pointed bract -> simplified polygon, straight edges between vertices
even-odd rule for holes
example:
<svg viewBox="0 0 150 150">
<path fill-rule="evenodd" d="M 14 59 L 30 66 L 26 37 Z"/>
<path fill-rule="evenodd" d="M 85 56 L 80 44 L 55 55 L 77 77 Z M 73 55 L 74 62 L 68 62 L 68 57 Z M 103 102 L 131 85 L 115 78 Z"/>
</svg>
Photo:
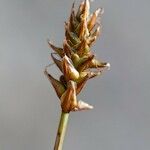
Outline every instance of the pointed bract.
<svg viewBox="0 0 150 150">
<path fill-rule="evenodd" d="M 54 53 L 51 53 L 51 56 L 53 60 L 57 66 L 60 70 L 62 73 L 62 62 L 54 57 Z"/>
<path fill-rule="evenodd" d="M 73 110 L 74 110 L 74 109 L 77 105 L 76 90 L 76 86 L 75 82 L 71 81 L 69 81 L 67 85 L 67 89 L 63 95 L 62 95 L 60 99 L 61 101 L 61 103 L 62 111 L 68 113 Z"/>
<path fill-rule="evenodd" d="M 83 19 L 87 19 L 89 15 L 90 7 L 90 5 L 89 0 L 85 0 L 84 3 L 83 8 L 82 17 Z"/>
<path fill-rule="evenodd" d="M 77 54 L 81 57 L 85 54 L 87 54 L 90 50 L 90 48 L 89 47 L 86 39 L 83 39 L 81 43 L 79 45 L 77 49 Z"/>
<path fill-rule="evenodd" d="M 70 45 L 68 44 L 66 40 L 64 40 L 63 47 L 65 55 L 67 55 L 70 59 L 71 57 L 71 56 L 73 52 L 71 49 Z"/>
<path fill-rule="evenodd" d="M 94 57 L 94 55 L 90 55 L 84 59 L 83 60 L 78 66 L 77 69 L 80 73 L 81 72 L 89 68 L 92 61 Z"/>
<path fill-rule="evenodd" d="M 76 16 L 76 18 L 80 21 L 82 13 L 83 13 L 84 3 L 84 1 L 82 2 L 81 3 L 79 6 Z"/>
<path fill-rule="evenodd" d="M 96 10 L 91 17 L 88 23 L 88 29 L 91 31 L 95 25 L 96 23 L 97 18 L 101 10 L 100 8 Z"/>
<path fill-rule="evenodd" d="M 57 80 L 48 73 L 46 69 L 44 72 L 47 77 L 53 86 L 55 90 L 58 97 L 60 98 L 65 91 L 66 91 L 65 87 L 61 82 Z"/>
<path fill-rule="evenodd" d="M 80 100 L 79 102 L 78 100 L 77 107 L 73 110 L 76 111 L 89 110 L 93 109 L 93 106 L 88 104 L 89 103 L 85 103 L 85 102 Z"/>
<path fill-rule="evenodd" d="M 62 63 L 63 73 L 66 79 L 66 81 L 73 80 L 74 81 L 78 79 L 79 77 L 79 73 L 75 68 L 72 63 L 70 59 L 65 55 L 62 60 Z"/>
<path fill-rule="evenodd" d="M 61 57 L 65 56 L 64 55 L 63 49 L 55 46 L 49 41 L 48 42 L 49 46 Z"/>
<path fill-rule="evenodd" d="M 77 27 L 79 23 L 76 18 L 75 13 L 74 7 L 74 3 L 73 3 L 71 11 L 71 13 L 69 21 L 69 29 L 70 31 L 74 31 L 76 27 Z"/>
<path fill-rule="evenodd" d="M 83 78 L 81 79 L 83 80 L 79 80 L 81 81 L 77 83 L 77 87 L 76 91 L 77 95 L 79 94 L 85 85 L 88 79 L 89 79 L 89 75 L 88 74 Z"/>
<path fill-rule="evenodd" d="M 91 37 L 96 37 L 94 36 L 98 37 L 100 35 L 101 31 L 101 27 L 99 25 L 91 35 Z"/>
</svg>

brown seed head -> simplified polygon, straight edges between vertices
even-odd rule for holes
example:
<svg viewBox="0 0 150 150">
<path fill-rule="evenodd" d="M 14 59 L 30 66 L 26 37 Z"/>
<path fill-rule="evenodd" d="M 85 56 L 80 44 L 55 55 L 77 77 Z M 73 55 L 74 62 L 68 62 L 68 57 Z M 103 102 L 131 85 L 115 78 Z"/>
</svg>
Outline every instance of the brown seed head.
<svg viewBox="0 0 150 150">
<path fill-rule="evenodd" d="M 82 101 L 77 101 L 77 96 L 82 90 L 85 86 L 88 80 L 102 74 L 103 71 L 110 68 L 110 64 L 105 62 L 100 61 L 95 58 L 95 54 L 91 51 L 91 47 L 94 43 L 96 41 L 97 37 L 101 35 L 101 26 L 102 28 L 100 21 L 98 24 L 98 16 L 102 17 L 100 16 L 104 13 L 102 8 L 97 9 L 91 16 L 90 13 L 90 4 L 89 0 L 84 0 L 80 5 L 76 13 L 74 3 L 73 4 L 68 22 L 65 22 L 65 37 L 63 43 L 63 48 L 55 46 L 49 41 L 48 42 L 49 46 L 54 50 L 55 54 L 53 52 L 51 55 L 52 59 L 61 72 L 60 78 L 58 80 L 53 77 L 45 70 L 45 74 L 48 78 L 52 84 L 61 102 L 61 107 L 63 112 L 77 111 L 90 109 L 94 107 Z M 55 56 L 58 55 L 58 57 Z"/>
</svg>

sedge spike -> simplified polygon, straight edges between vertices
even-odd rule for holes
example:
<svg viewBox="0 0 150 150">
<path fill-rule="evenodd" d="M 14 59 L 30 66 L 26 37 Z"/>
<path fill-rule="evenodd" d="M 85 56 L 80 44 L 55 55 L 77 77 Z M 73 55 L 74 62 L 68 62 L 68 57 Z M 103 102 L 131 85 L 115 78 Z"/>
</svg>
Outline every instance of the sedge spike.
<svg viewBox="0 0 150 150">
<path fill-rule="evenodd" d="M 89 110 L 93 109 L 93 106 L 84 101 L 78 100 L 77 96 L 83 89 L 86 85 L 89 80 L 101 75 L 104 71 L 110 69 L 110 64 L 106 62 L 100 61 L 94 56 L 96 56 L 91 49 L 91 47 L 96 41 L 99 36 L 101 36 L 101 32 L 102 28 L 101 23 L 101 17 L 104 11 L 102 8 L 98 8 L 94 13 L 90 14 L 90 0 L 84 0 L 79 6 L 76 12 L 75 3 L 73 3 L 70 16 L 67 22 L 65 22 L 65 36 L 61 46 L 60 47 L 53 45 L 49 40 L 48 43 L 53 52 L 51 55 L 52 60 L 56 66 L 60 71 L 59 79 L 55 79 L 52 75 L 48 73 L 47 69 L 45 69 L 45 74 L 51 83 L 57 95 L 60 100 L 61 116 L 55 143 L 54 150 L 62 150 L 63 142 L 70 112 L 73 112 L 85 110 Z"/>
</svg>

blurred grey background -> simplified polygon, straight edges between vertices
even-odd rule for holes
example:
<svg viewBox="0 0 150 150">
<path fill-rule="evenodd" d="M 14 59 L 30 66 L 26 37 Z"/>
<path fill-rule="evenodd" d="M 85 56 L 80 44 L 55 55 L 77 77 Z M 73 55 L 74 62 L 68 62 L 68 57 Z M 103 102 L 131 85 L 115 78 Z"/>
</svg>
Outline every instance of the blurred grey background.
<svg viewBox="0 0 150 150">
<path fill-rule="evenodd" d="M 111 70 L 106 72 L 102 76 L 90 81 L 87 86 L 79 97 L 80 98 L 94 105 L 95 109 L 91 111 L 87 111 L 80 113 L 71 113 L 69 124 L 64 146 L 64 150 L 150 150 L 150 144 L 150 78 L 150 21 L 149 17 L 150 13 L 150 0 L 95 0 L 91 5 L 93 11 L 98 7 L 104 7 L 105 11 L 102 19 L 103 31 L 101 38 L 99 38 L 96 44 L 92 49 L 97 55 L 97 57 L 111 63 Z M 64 37 L 64 23 L 68 18 L 73 0 L 67 0 L 0 0 L 0 150 L 52 150 L 53 148 L 60 112 L 59 101 L 51 85 L 43 73 L 44 67 L 51 62 L 50 55 L 51 50 L 48 47 L 47 38 L 51 39 L 57 45 L 61 45 Z M 54 67 L 51 67 L 51 73 L 54 74 Z M 76 0 L 76 7 L 80 1 Z"/>
</svg>

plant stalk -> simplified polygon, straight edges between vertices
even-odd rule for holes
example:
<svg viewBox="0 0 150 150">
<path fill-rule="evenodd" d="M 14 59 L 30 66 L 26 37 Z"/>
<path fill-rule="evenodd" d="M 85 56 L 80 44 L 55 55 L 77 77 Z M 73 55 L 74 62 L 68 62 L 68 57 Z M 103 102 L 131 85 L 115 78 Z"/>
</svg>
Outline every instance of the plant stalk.
<svg viewBox="0 0 150 150">
<path fill-rule="evenodd" d="M 66 113 L 62 111 L 61 114 L 60 120 L 57 132 L 55 143 L 54 150 L 62 150 L 64 138 L 65 136 L 67 125 L 68 123 L 69 113 Z"/>
</svg>

